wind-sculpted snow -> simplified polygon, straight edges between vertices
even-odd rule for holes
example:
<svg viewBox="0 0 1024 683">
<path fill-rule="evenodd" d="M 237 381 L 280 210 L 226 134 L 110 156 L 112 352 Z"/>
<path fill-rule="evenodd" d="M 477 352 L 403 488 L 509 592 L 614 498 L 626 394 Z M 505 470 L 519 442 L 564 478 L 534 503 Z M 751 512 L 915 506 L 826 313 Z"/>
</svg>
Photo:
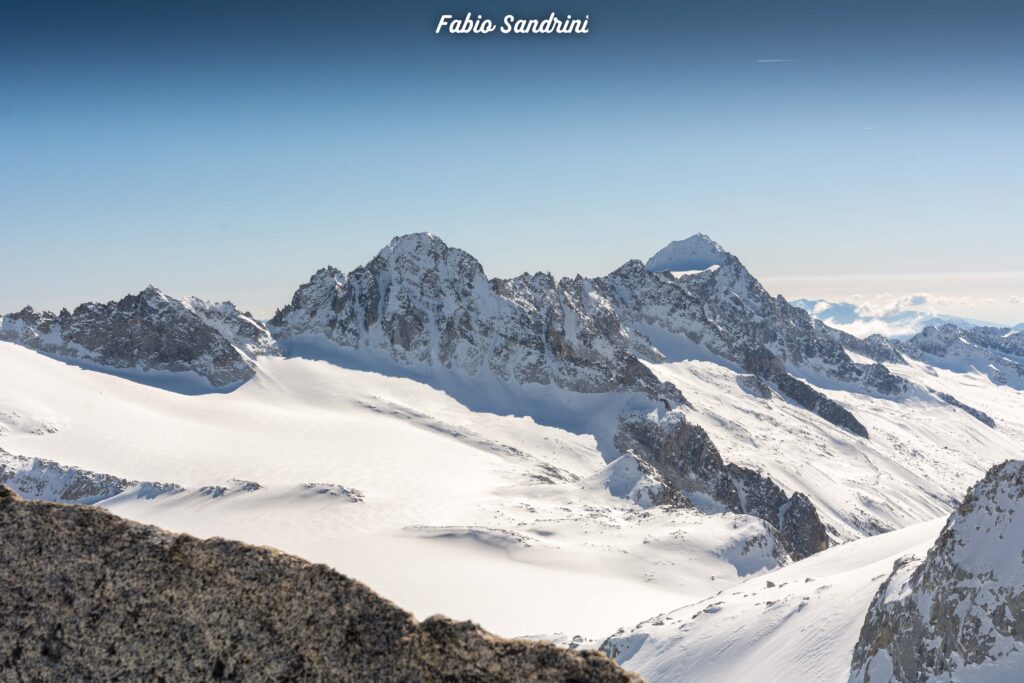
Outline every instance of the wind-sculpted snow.
<svg viewBox="0 0 1024 683">
<path fill-rule="evenodd" d="M 936 542 L 924 558 L 905 558 L 898 562 L 871 604 L 853 655 L 851 682 L 871 683 L 969 680 L 1002 681 L 1018 680 L 1024 664 L 1024 472 L 1024 461 L 1016 460 L 994 467 L 968 494 L 958 509 L 951 515 Z"/>
<path fill-rule="evenodd" d="M 691 503 L 673 486 L 668 484 L 657 469 L 628 449 L 625 454 L 608 464 L 604 469 L 581 482 L 581 488 L 593 488 L 604 489 L 616 497 L 632 501 L 644 509 L 660 505 L 693 507 Z"/>
<path fill-rule="evenodd" d="M 563 630 L 595 636 L 663 609 L 662 605 L 693 601 L 753 573 L 769 570 L 788 561 L 777 530 L 759 518 L 729 513 L 705 515 L 660 486 L 658 471 L 606 462 L 592 432 L 574 432 L 541 423 L 529 417 L 473 410 L 426 383 L 299 358 L 259 357 L 257 376 L 232 393 L 185 396 L 93 371 L 84 371 L 13 344 L 0 342 L 0 423 L 8 425 L 0 436 L 0 446 L 9 451 L 124 480 L 174 482 L 185 491 L 141 499 L 130 488 L 97 504 L 124 517 L 203 537 L 216 536 L 280 548 L 367 582 L 423 618 L 439 612 L 474 621 L 506 636 Z M 614 431 L 618 413 L 601 413 L 607 395 L 571 394 Z M 498 537 L 529 539 L 526 544 L 494 545 Z M 464 529 L 467 533 L 428 533 L 426 529 Z M 594 600 L 594 595 L 617 595 L 616 601 Z"/>
<path fill-rule="evenodd" d="M 702 600 L 661 613 L 639 623 L 627 624 L 605 639 L 578 639 L 569 646 L 577 650 L 599 648 L 630 670 L 638 672 L 653 683 L 688 681 L 743 683 L 844 683 L 849 677 L 851 655 L 868 605 L 896 559 L 931 545 L 942 523 L 926 522 L 908 528 L 836 546 L 805 560 L 786 565 L 715 592 Z"/>
<path fill-rule="evenodd" d="M 81 304 L 72 313 L 64 309 L 59 313 L 37 312 L 30 307 L 0 318 L 0 340 L 13 342 L 68 361 L 112 369 L 151 383 L 160 383 L 160 373 L 193 373 L 215 388 L 230 387 L 251 378 L 254 373 L 253 356 L 275 352 L 275 343 L 264 326 L 229 303 L 214 304 L 196 299 L 178 300 L 167 296 L 152 286 L 135 295 L 129 295 L 117 302 Z"/>
</svg>

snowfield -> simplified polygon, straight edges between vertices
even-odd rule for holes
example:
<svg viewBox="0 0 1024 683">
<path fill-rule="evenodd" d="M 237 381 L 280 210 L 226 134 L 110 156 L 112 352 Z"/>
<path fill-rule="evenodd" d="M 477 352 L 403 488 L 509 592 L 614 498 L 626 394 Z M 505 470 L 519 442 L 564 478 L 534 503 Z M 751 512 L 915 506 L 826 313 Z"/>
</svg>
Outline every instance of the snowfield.
<svg viewBox="0 0 1024 683">
<path fill-rule="evenodd" d="M 616 633 L 603 646 L 625 668 L 639 672 L 651 681 L 690 681 L 744 683 L 783 683 L 789 681 L 840 683 L 848 680 L 852 653 L 869 606 L 879 586 L 888 577 L 896 560 L 906 555 L 926 552 L 943 526 L 943 518 L 834 547 L 799 562 L 729 588 L 702 601 L 677 609 Z"/>
<path fill-rule="evenodd" d="M 204 537 L 220 536 L 277 548 L 334 566 L 423 617 L 436 612 L 473 620 L 504 635 L 557 634 L 594 639 L 685 604 L 664 627 L 653 627 L 622 661 L 653 680 L 742 680 L 733 674 L 763 658 L 754 645 L 789 663 L 790 680 L 841 680 L 865 607 L 897 556 L 931 544 L 942 520 L 954 502 L 991 464 L 1017 455 L 1024 430 L 1024 405 L 1014 389 L 992 386 L 987 377 L 932 369 L 917 362 L 891 369 L 919 383 L 955 393 L 996 418 L 996 430 L 941 402 L 885 399 L 830 390 L 867 422 L 873 438 L 861 440 L 781 399 L 762 399 L 745 391 L 734 371 L 701 359 L 650 367 L 661 379 L 675 382 L 695 404 L 686 416 L 707 429 L 730 461 L 764 470 L 785 488 L 805 491 L 844 541 L 889 527 L 908 529 L 845 545 L 767 574 L 784 560 L 762 523 L 753 517 L 657 507 L 637 496 L 640 473 L 603 461 L 593 436 L 540 425 L 533 420 L 471 411 L 446 394 L 422 383 L 300 358 L 259 357 L 256 378 L 231 393 L 184 395 L 65 364 L 13 344 L 0 343 L 0 445 L 8 452 L 131 479 L 176 483 L 187 491 L 150 498 L 130 490 L 101 504 L 127 517 Z M 782 623 L 824 639 L 818 650 L 792 639 L 793 653 L 780 648 L 789 636 Z M 215 484 L 226 487 L 217 497 L 201 489 Z M 829 611 L 833 634 L 817 610 Z M 252 491 L 232 480 L 258 483 Z"/>
<path fill-rule="evenodd" d="M 861 439 L 776 396 L 765 400 L 744 390 L 740 375 L 719 364 L 699 360 L 649 366 L 661 380 L 672 382 L 693 399 L 694 408 L 687 410 L 687 417 L 706 429 L 727 460 L 768 474 L 788 492 L 796 490 L 806 493 L 842 542 L 948 515 L 967 489 L 993 465 L 1020 456 L 1024 435 L 1024 395 L 1006 387 L 995 387 L 983 376 L 935 370 L 914 361 L 908 366 L 892 364 L 889 369 L 917 383 L 962 397 L 964 401 L 988 412 L 998 421 L 994 430 L 963 411 L 929 397 L 911 396 L 897 399 L 879 398 L 856 392 L 825 390 L 826 394 L 854 412 L 868 427 L 871 439 Z"/>
<path fill-rule="evenodd" d="M 472 412 L 443 393 L 413 381 L 301 359 L 260 358 L 256 377 L 234 392 L 187 396 L 69 365 L 8 343 L 0 343 L 0 447 L 11 453 L 134 480 L 173 483 L 190 490 L 150 498 L 130 490 L 100 503 L 125 517 L 204 537 L 217 535 L 273 547 L 331 565 L 422 617 L 437 613 L 473 620 L 505 636 L 564 631 L 595 637 L 673 605 L 696 600 L 747 575 L 777 566 L 784 557 L 762 521 L 743 515 L 705 515 L 689 508 L 643 508 L 628 497 L 615 497 L 603 482 L 609 474 L 592 437 L 538 425 L 531 419 Z M 332 486 L 357 491 L 362 500 L 315 491 Z M 200 488 L 226 485 L 223 495 L 203 495 Z M 233 479 L 260 485 L 252 491 L 232 483 Z"/>
</svg>

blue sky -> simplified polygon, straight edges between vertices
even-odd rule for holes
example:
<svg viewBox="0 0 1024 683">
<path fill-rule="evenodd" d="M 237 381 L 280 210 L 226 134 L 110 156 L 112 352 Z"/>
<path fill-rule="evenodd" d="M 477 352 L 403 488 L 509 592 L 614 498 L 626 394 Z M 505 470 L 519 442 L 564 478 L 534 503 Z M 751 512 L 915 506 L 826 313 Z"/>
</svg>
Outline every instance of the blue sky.
<svg viewBox="0 0 1024 683">
<path fill-rule="evenodd" d="M 700 231 L 712 235 L 776 290 L 790 296 L 864 297 L 926 292 L 945 310 L 1007 322 L 1024 320 L 1024 281 L 1021 240 L 1024 224 L 1024 5 L 1010 2 L 666 2 L 640 1 L 295 3 L 265 2 L 0 2 L 0 311 L 113 298 L 153 283 L 174 294 L 231 299 L 259 313 L 270 313 L 321 264 L 354 267 L 366 261 L 394 234 L 428 229 L 477 256 L 492 276 L 547 269 L 557 274 L 604 274 L 631 257 L 647 257 L 667 242 Z M 591 14 L 591 35 L 572 37 L 435 36 L 437 16 L 469 10 L 490 15 Z"/>
</svg>

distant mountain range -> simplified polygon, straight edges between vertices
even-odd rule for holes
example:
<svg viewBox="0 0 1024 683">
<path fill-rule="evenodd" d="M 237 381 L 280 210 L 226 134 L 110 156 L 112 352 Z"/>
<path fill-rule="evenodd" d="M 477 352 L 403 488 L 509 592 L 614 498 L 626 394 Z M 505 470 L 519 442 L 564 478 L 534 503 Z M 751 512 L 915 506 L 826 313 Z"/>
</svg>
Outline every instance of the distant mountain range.
<svg viewBox="0 0 1024 683">
<path fill-rule="evenodd" d="M 1000 327 L 993 323 L 975 319 L 902 308 L 898 310 L 879 313 L 867 306 L 843 302 L 832 302 L 821 299 L 794 299 L 789 303 L 806 311 L 828 325 L 859 337 L 877 334 L 895 339 L 906 339 L 930 326 L 938 326 L 950 324 L 967 329 L 975 327 Z M 1015 329 L 1024 329 L 1024 323 L 1020 323 Z"/>
</svg>

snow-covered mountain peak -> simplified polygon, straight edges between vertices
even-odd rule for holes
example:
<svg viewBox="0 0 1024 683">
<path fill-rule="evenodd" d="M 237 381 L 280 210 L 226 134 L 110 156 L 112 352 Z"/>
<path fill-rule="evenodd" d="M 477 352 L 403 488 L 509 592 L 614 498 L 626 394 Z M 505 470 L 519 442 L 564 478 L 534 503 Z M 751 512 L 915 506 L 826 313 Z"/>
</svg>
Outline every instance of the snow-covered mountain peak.
<svg viewBox="0 0 1024 683">
<path fill-rule="evenodd" d="M 156 298 L 165 299 L 167 298 L 164 292 L 156 286 L 152 284 L 148 284 L 144 289 L 140 291 L 138 296 L 147 299 L 151 299 Z"/>
<path fill-rule="evenodd" d="M 386 275 L 391 281 L 408 283 L 418 287 L 425 283 L 436 283 L 442 280 L 453 281 L 468 285 L 483 284 L 473 280 L 485 280 L 483 268 L 479 261 L 463 250 L 450 247 L 440 238 L 430 233 L 423 232 L 394 237 L 365 268 L 376 275 Z M 461 295 L 466 296 L 469 291 L 461 291 Z"/>
<path fill-rule="evenodd" d="M 660 250 L 648 260 L 646 266 L 651 272 L 677 271 L 699 271 L 718 265 L 722 265 L 730 255 L 719 244 L 703 233 L 699 233 L 685 239 L 672 242 Z"/>
<path fill-rule="evenodd" d="M 432 249 L 443 250 L 449 247 L 440 237 L 429 232 L 416 232 L 393 237 L 383 251 L 406 252 L 413 252 L 425 249 Z"/>
</svg>

